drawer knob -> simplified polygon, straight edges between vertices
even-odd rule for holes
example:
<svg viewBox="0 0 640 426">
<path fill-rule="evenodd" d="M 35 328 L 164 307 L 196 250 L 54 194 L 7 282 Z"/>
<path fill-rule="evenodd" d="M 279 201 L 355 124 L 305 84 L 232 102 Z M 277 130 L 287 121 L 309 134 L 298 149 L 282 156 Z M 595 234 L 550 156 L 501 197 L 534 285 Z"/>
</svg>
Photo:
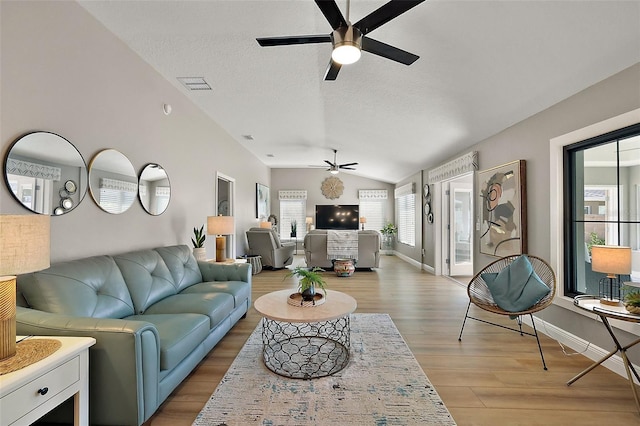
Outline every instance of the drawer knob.
<svg viewBox="0 0 640 426">
<path fill-rule="evenodd" d="M 40 389 L 37 391 L 38 394 L 43 395 L 43 396 L 47 394 L 49 389 L 47 388 L 49 387 L 45 387 Z"/>
</svg>

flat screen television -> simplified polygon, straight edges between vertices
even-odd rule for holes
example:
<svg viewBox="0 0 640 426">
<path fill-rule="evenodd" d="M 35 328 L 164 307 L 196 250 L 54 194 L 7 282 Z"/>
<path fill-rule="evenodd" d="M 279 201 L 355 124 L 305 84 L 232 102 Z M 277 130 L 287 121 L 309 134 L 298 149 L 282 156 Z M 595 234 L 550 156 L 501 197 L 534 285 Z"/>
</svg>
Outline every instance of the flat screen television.
<svg viewBox="0 0 640 426">
<path fill-rule="evenodd" d="M 359 225 L 359 205 L 316 205 L 316 229 L 327 229 L 350 230 L 357 230 Z"/>
</svg>

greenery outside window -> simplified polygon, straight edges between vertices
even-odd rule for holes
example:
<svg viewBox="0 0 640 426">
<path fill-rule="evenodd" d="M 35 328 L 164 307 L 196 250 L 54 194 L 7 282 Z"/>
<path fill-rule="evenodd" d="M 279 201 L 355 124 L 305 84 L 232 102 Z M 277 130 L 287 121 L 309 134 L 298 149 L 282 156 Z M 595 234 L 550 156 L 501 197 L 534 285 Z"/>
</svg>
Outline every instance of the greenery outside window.
<svg viewBox="0 0 640 426">
<path fill-rule="evenodd" d="M 572 297 L 578 294 L 598 294 L 598 282 L 605 275 L 591 270 L 591 246 L 598 244 L 628 246 L 632 248 L 632 276 L 622 277 L 622 281 L 636 280 L 640 281 L 640 261 L 634 261 L 640 254 L 640 123 L 580 142 L 564 147 L 564 195 L 565 205 L 564 210 L 565 222 L 564 233 L 565 295 Z"/>
</svg>

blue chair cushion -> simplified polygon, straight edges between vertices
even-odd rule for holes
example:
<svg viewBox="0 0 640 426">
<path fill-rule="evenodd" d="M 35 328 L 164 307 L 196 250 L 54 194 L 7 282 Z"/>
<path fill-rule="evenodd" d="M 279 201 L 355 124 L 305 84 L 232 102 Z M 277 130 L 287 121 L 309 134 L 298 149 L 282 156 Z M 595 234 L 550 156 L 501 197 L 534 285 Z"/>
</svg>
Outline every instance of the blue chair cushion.
<svg viewBox="0 0 640 426">
<path fill-rule="evenodd" d="M 541 280 L 535 272 L 527 256 L 523 255 L 517 258 L 508 266 L 498 273 L 487 273 L 480 275 L 486 283 L 494 300 L 499 307 L 508 312 L 519 312 L 524 311 L 533 306 L 551 291 L 549 287 Z"/>
</svg>

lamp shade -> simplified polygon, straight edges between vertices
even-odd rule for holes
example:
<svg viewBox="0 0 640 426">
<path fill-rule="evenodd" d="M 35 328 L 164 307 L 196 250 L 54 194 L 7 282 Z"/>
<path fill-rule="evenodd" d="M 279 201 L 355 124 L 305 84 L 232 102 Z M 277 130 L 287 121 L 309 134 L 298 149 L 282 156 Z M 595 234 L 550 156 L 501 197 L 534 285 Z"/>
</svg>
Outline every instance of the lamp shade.
<svg viewBox="0 0 640 426">
<path fill-rule="evenodd" d="M 312 224 L 313 222 L 313 218 L 311 217 L 306 217 L 305 219 L 305 223 L 308 224 Z"/>
<path fill-rule="evenodd" d="M 0 215 L 0 361 L 16 354 L 16 275 L 48 268 L 50 264 L 50 215 Z"/>
<path fill-rule="evenodd" d="M 359 222 L 363 224 L 366 223 L 367 223 L 366 217 L 360 217 L 359 220 Z"/>
<path fill-rule="evenodd" d="M 272 226 L 271 222 L 265 221 L 263 221 L 259 223 L 260 228 L 271 229 L 272 227 Z"/>
<path fill-rule="evenodd" d="M 45 269 L 50 266 L 50 216 L 46 215 L 0 215 L 0 276 L 9 275 L 16 275 Z"/>
<path fill-rule="evenodd" d="M 224 216 L 221 215 L 217 216 L 209 216 L 207 219 L 207 233 L 210 235 L 229 235 L 234 233 L 234 218 L 231 216 Z"/>
<path fill-rule="evenodd" d="M 592 271 L 601 272 L 609 274 L 630 274 L 631 270 L 631 247 L 594 245 L 592 248 Z"/>
</svg>

